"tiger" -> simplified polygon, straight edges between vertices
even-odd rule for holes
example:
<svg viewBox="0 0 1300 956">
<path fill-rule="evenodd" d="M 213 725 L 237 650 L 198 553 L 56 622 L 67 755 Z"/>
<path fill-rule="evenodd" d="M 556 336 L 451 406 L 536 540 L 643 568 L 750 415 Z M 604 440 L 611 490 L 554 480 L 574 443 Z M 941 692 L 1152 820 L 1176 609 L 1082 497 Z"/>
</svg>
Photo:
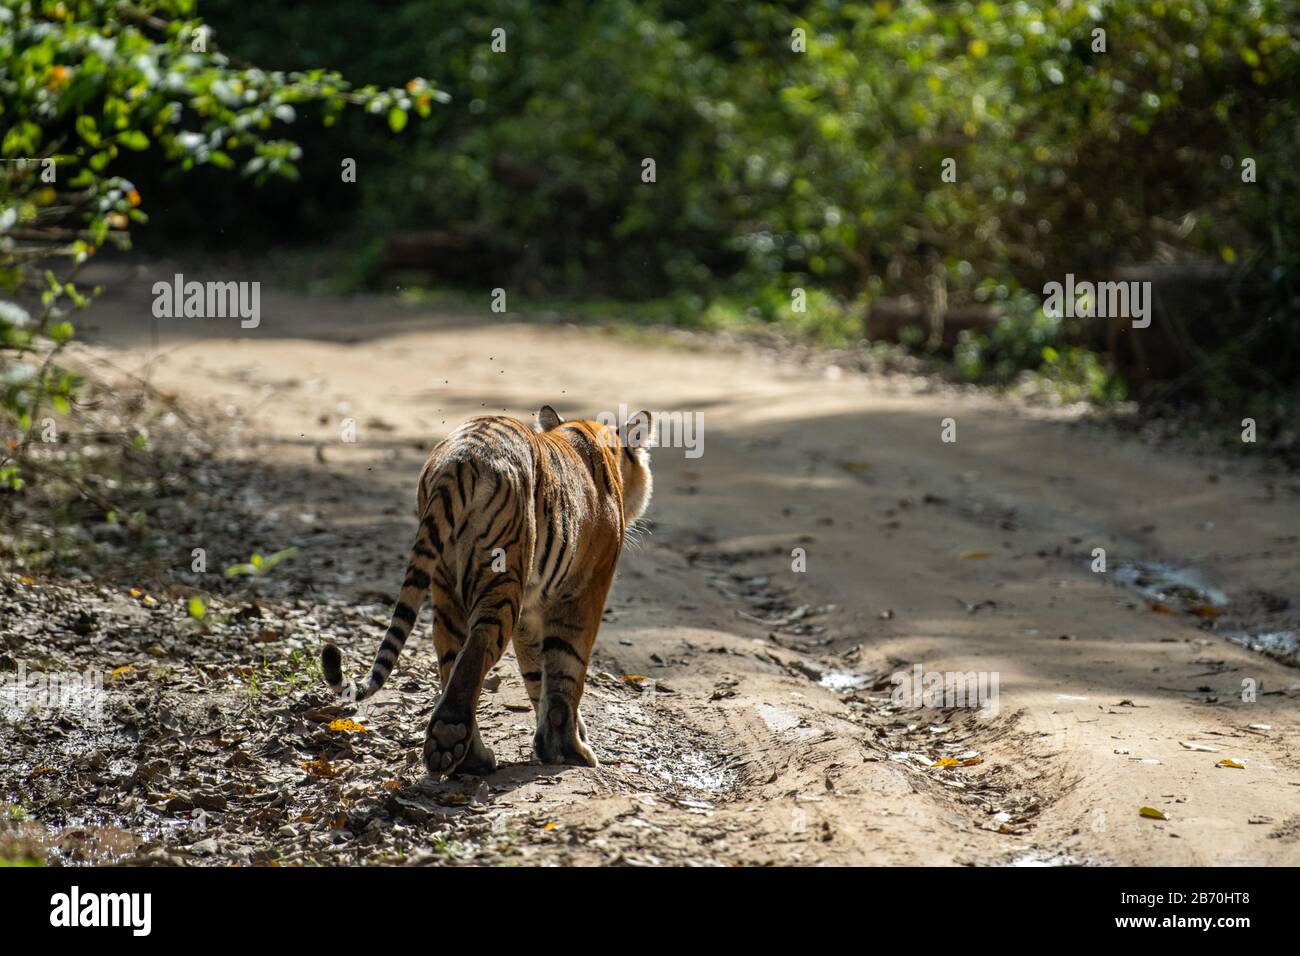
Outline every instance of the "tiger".
<svg viewBox="0 0 1300 956">
<path fill-rule="evenodd" d="M 352 703 L 370 697 L 383 686 L 397 662 L 428 592 L 432 603 L 442 693 L 428 722 L 422 753 L 424 767 L 436 779 L 454 772 L 484 775 L 496 770 L 497 758 L 481 737 L 475 715 L 485 678 L 511 641 L 536 720 L 532 749 L 541 763 L 599 766 L 579 709 L 592 651 L 622 548 L 647 510 L 653 488 L 648 450 L 652 414 L 642 410 L 618 427 L 595 420 L 565 420 L 549 405 L 544 405 L 532 425 L 505 416 L 480 416 L 467 420 L 433 448 L 420 473 L 417 498 L 419 526 L 389 627 L 363 684 L 344 680 L 342 655 L 334 643 L 325 643 L 320 656 L 323 678 L 333 693 Z"/>
</svg>

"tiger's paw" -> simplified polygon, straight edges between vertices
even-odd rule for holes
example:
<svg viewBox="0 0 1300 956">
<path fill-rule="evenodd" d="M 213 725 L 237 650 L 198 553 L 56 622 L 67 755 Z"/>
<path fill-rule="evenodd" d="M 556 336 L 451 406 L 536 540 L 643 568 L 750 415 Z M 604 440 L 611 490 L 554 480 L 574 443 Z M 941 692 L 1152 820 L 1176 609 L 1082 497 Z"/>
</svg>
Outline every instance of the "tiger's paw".
<svg viewBox="0 0 1300 956">
<path fill-rule="evenodd" d="M 427 731 L 423 751 L 424 762 L 428 773 L 436 778 L 451 773 L 471 755 L 477 734 L 477 728 L 472 720 L 441 719 L 436 710 Z"/>
<path fill-rule="evenodd" d="M 571 711 L 567 702 L 559 699 L 547 702 L 544 717 L 540 720 L 534 739 L 534 752 L 541 763 L 598 767 L 599 762 L 594 752 L 587 744 L 585 738 L 585 727 L 579 715 L 576 721 L 570 718 Z"/>
<path fill-rule="evenodd" d="M 486 776 L 496 771 L 498 765 L 494 752 L 483 742 L 476 728 L 469 751 L 456 769 L 458 773 L 480 776 Z"/>
</svg>

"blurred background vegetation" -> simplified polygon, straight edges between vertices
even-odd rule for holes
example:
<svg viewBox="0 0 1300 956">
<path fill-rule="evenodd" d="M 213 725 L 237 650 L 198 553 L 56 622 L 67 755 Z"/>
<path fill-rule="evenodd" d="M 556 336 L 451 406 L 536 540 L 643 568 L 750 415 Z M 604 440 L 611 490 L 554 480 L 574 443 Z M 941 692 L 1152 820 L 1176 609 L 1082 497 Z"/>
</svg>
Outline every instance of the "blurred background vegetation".
<svg viewBox="0 0 1300 956">
<path fill-rule="evenodd" d="M 201 0 L 197 8 L 223 49 L 251 62 L 288 71 L 327 68 L 383 89 L 427 75 L 451 100 L 397 132 L 351 111 L 329 126 L 299 120 L 290 133 L 303 150 L 296 180 L 260 190 L 214 168 L 183 172 L 149 152 L 124 157 L 123 171 L 148 199 L 152 221 L 136 243 L 163 252 L 185 245 L 260 256 L 303 245 L 346 250 L 345 287 L 391 288 L 395 278 L 480 291 L 502 285 L 522 299 L 619 302 L 626 314 L 700 327 L 767 328 L 837 346 L 886 337 L 942 358 L 965 380 L 1007 385 L 1031 373 L 1073 398 L 1209 403 L 1229 415 L 1259 417 L 1261 432 L 1290 428 L 1300 404 L 1300 191 L 1300 16 L 1290 0 L 1095 0 L 799 2 L 648 0 L 424 0 L 362 5 L 346 0 Z M 1158 301 L 1152 329 L 1144 338 L 1099 320 L 1052 319 L 1041 311 L 1041 287 L 1070 273 L 1090 279 L 1151 279 Z M 357 160 L 357 183 L 340 180 L 342 158 Z M 655 182 L 641 180 L 646 157 L 656 161 Z M 505 52 L 492 49 L 495 29 L 505 30 Z M 1253 160 L 1256 181 L 1243 182 L 1243 161 Z M 944 160 L 954 160 L 955 183 L 943 180 Z M 794 289 L 805 290 L 807 310 L 795 310 Z"/>
</svg>

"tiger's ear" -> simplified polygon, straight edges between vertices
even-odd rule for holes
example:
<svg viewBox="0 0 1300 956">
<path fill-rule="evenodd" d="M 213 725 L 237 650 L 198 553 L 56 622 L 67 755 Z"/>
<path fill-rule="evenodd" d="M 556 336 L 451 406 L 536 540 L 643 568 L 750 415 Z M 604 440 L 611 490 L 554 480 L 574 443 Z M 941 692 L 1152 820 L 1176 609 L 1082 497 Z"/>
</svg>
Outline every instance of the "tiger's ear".
<svg viewBox="0 0 1300 956">
<path fill-rule="evenodd" d="M 623 427 L 621 438 L 623 445 L 629 448 L 635 448 L 648 447 L 652 437 L 652 417 L 649 411 L 642 410 L 629 418 Z"/>
<path fill-rule="evenodd" d="M 563 423 L 561 416 L 549 405 L 543 405 L 536 414 L 536 423 L 538 431 L 548 431 Z"/>
</svg>

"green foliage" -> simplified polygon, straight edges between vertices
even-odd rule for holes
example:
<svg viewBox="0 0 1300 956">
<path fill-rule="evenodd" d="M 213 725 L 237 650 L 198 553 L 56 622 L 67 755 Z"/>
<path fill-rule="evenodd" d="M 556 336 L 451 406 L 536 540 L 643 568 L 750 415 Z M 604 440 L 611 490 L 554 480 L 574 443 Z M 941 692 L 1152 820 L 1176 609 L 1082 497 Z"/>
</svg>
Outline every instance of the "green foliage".
<svg viewBox="0 0 1300 956">
<path fill-rule="evenodd" d="M 1092 2 L 739 2 L 471 0 L 403 2 L 389 15 L 356 23 L 347 4 L 319 3 L 309 18 L 298 8 L 249 16 L 237 0 L 210 0 L 208 7 L 253 49 L 269 52 L 286 31 L 316 54 L 379 73 L 404 62 L 437 62 L 454 101 L 399 148 L 383 145 L 363 181 L 363 234 L 380 238 L 398 229 L 442 231 L 451 242 L 438 261 L 444 278 L 484 286 L 510 281 L 528 290 L 701 301 L 691 324 L 773 323 L 833 342 L 854 337 L 856 317 L 879 295 L 929 295 L 929 281 L 941 276 L 949 306 L 1020 299 L 994 333 L 966 341 L 958 363 L 966 376 L 1003 382 L 1025 367 L 1096 384 L 1101 365 L 1070 358 L 1081 330 L 1045 321 L 1028 293 L 1066 272 L 1097 273 L 1122 263 L 1195 257 L 1223 258 L 1269 284 L 1278 309 L 1295 314 L 1300 240 L 1294 197 L 1300 184 L 1300 20 L 1285 0 L 1096 0 Z M 785 308 L 794 287 L 810 290 L 808 313 Z M 1260 182 L 1242 183 L 1241 160 L 1255 159 Z M 656 182 L 641 181 L 643 159 L 656 159 Z M 505 29 L 506 51 L 492 51 L 492 30 Z M 943 181 L 944 160 L 952 160 L 957 182 Z M 794 51 L 796 29 L 804 32 L 805 52 Z"/>
<path fill-rule="evenodd" d="M 0 160 L 0 371 L 0 411 L 18 427 L 0 454 L 0 486 L 19 489 L 22 481 L 18 457 L 45 406 L 69 413 L 79 382 L 53 360 L 75 334 L 68 315 L 86 306 L 89 297 L 68 278 L 103 245 L 128 246 L 131 225 L 147 222 L 140 191 L 116 171 L 131 153 L 154 152 L 168 168 L 183 172 L 201 167 L 238 168 L 255 182 L 297 176 L 302 150 L 276 134 L 307 103 L 319 107 L 328 123 L 349 105 L 387 116 L 390 127 L 402 126 L 409 111 L 425 117 L 444 95 L 419 78 L 399 89 L 353 88 L 335 72 L 320 69 L 285 73 L 238 65 L 218 48 L 208 27 L 195 14 L 194 0 L 0 0 Z M 43 265 L 52 260 L 65 261 L 67 276 Z"/>
<path fill-rule="evenodd" d="M 226 568 L 224 572 L 226 577 L 248 576 L 255 578 L 260 578 L 268 574 L 282 561 L 295 555 L 299 549 L 295 547 L 290 547 L 265 556 L 255 552 L 247 563 L 237 563 Z"/>
</svg>

